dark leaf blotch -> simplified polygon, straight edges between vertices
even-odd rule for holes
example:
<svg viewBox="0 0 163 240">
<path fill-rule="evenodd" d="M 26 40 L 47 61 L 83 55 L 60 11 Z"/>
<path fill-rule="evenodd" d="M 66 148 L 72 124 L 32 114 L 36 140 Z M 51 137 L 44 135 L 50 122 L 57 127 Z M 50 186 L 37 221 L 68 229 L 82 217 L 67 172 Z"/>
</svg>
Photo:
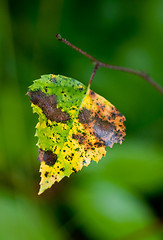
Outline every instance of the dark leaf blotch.
<svg viewBox="0 0 163 240">
<path fill-rule="evenodd" d="M 52 121 L 61 122 L 66 122 L 71 119 L 70 118 L 69 114 L 66 112 L 64 112 L 60 109 L 62 108 L 57 108 L 57 98 L 55 94 L 51 95 L 47 95 L 43 92 L 40 90 L 36 91 L 28 91 L 28 95 L 30 96 L 31 100 L 31 102 L 41 108 L 46 117 Z"/>
</svg>

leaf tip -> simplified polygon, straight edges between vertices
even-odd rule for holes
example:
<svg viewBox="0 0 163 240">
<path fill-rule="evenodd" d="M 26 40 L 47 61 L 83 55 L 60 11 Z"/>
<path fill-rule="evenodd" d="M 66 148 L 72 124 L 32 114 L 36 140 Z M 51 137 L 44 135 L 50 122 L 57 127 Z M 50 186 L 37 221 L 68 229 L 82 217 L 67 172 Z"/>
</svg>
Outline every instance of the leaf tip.
<svg viewBox="0 0 163 240">
<path fill-rule="evenodd" d="M 38 194 L 39 195 L 40 195 L 45 191 L 41 190 L 41 189 L 40 187 Z"/>
<path fill-rule="evenodd" d="M 40 184 L 40 188 L 38 194 L 39 195 L 40 195 L 47 189 L 44 185 Z"/>
</svg>

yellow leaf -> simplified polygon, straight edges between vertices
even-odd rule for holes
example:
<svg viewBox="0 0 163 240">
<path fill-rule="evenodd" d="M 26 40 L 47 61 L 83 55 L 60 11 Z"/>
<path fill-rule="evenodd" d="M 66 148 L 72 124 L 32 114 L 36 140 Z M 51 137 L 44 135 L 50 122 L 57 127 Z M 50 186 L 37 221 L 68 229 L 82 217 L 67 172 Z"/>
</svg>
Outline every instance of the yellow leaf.
<svg viewBox="0 0 163 240">
<path fill-rule="evenodd" d="M 51 187 L 54 183 L 59 181 L 66 176 L 69 177 L 73 172 L 77 172 L 82 169 L 83 166 L 88 166 L 92 160 L 98 162 L 106 152 L 105 147 L 109 146 L 111 149 L 114 143 L 122 143 L 125 135 L 125 128 L 124 124 L 125 118 L 112 104 L 102 97 L 91 90 L 86 88 L 83 84 L 73 79 L 57 75 L 44 75 L 41 79 L 34 81 L 33 85 L 31 85 L 27 94 L 30 96 L 34 113 L 35 111 L 39 116 L 39 121 L 36 127 L 36 135 L 38 136 L 39 156 L 41 163 L 40 171 L 41 175 L 40 189 L 39 194 Z"/>
</svg>

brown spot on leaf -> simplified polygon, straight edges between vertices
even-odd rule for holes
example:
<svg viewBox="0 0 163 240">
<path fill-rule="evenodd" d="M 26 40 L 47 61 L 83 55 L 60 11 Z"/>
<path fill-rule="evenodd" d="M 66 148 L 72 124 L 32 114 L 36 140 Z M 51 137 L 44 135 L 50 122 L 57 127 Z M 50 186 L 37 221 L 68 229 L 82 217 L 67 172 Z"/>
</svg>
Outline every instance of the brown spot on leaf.
<svg viewBox="0 0 163 240">
<path fill-rule="evenodd" d="M 90 89 L 90 94 L 91 96 L 95 96 L 95 92 L 91 90 Z"/>
<path fill-rule="evenodd" d="M 102 120 L 102 119 L 96 117 L 93 124 L 94 132 L 98 139 L 102 140 L 105 144 L 107 146 L 112 146 L 112 143 L 111 138 L 110 140 L 112 134 L 115 129 L 115 126 L 110 123 L 110 122 Z"/>
<path fill-rule="evenodd" d="M 105 145 L 104 142 L 100 141 L 96 142 L 94 144 L 95 147 L 101 147 Z"/>
<path fill-rule="evenodd" d="M 57 160 L 57 155 L 52 152 L 53 151 L 47 150 L 49 151 L 44 151 L 41 149 L 39 149 L 39 155 L 38 159 L 41 161 L 43 161 L 47 164 L 45 165 L 52 166 L 53 166 Z"/>
<path fill-rule="evenodd" d="M 91 121 L 91 111 L 85 108 L 82 108 L 81 112 L 80 110 L 79 113 L 79 117 L 78 115 L 79 121 L 80 122 L 83 124 L 88 123 Z"/>
<path fill-rule="evenodd" d="M 85 149 L 86 150 L 87 150 L 92 148 L 92 144 L 93 143 L 89 142 L 89 138 L 83 133 L 78 133 L 80 134 L 72 134 L 72 138 L 78 140 L 78 141 L 80 145 L 84 145 Z"/>
<path fill-rule="evenodd" d="M 76 173 L 77 173 L 77 170 L 74 168 L 71 169 Z"/>
<path fill-rule="evenodd" d="M 64 166 L 63 168 L 60 169 L 60 171 L 64 172 L 65 170 Z"/>
<path fill-rule="evenodd" d="M 85 137 L 81 134 L 80 133 L 78 134 L 72 134 L 72 138 L 78 140 L 79 144 L 84 144 Z"/>
<path fill-rule="evenodd" d="M 82 91 L 83 89 L 83 87 L 81 87 L 80 86 L 79 91 Z"/>
<path fill-rule="evenodd" d="M 99 101 L 99 95 L 95 93 L 92 91 L 90 91 L 90 96 L 92 100 L 92 105 L 96 105 L 97 111 L 91 110 L 89 110 L 83 107 L 80 111 L 79 114 L 79 122 L 81 122 L 86 130 L 89 128 L 90 132 L 95 136 L 97 141 L 93 143 L 95 147 L 97 147 L 108 146 L 112 148 L 113 144 L 116 143 L 122 143 L 123 140 L 125 135 L 125 127 L 123 124 L 124 120 L 125 122 L 125 118 L 112 104 L 105 106 L 106 105 L 102 102 L 104 101 Z M 84 142 L 87 146 L 88 148 L 88 143 L 86 143 L 86 139 Z"/>
<path fill-rule="evenodd" d="M 45 172 L 45 177 L 49 176 L 48 175 L 48 172 Z"/>
<path fill-rule="evenodd" d="M 60 109 L 62 108 L 57 108 L 57 98 L 55 94 L 51 95 L 47 95 L 43 92 L 40 90 L 36 91 L 28 91 L 28 93 L 27 93 L 31 99 L 31 102 L 41 108 L 46 117 L 52 121 L 61 122 L 66 122 L 71 119 L 70 118 L 69 114 L 66 112 L 64 112 Z"/>
</svg>

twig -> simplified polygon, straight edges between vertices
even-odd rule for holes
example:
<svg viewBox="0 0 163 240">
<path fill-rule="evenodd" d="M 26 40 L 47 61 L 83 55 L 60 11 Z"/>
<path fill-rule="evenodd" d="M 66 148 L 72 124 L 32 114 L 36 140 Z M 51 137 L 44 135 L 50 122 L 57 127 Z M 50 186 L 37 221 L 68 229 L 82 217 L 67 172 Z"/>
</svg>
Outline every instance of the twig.
<svg viewBox="0 0 163 240">
<path fill-rule="evenodd" d="M 96 63 L 95 67 L 92 74 L 89 84 L 89 86 L 91 85 L 93 78 L 96 72 L 99 67 L 103 67 L 116 70 L 119 71 L 130 73 L 140 77 L 145 80 L 151 85 L 158 91 L 163 95 L 163 88 L 148 75 L 147 73 L 138 71 L 136 70 L 124 67 L 107 64 L 104 63 L 98 60 L 92 56 L 85 52 L 79 48 L 72 44 L 68 41 L 66 39 L 62 38 L 60 34 L 56 34 L 56 38 L 60 41 L 64 43 L 82 54 L 91 60 Z"/>
<path fill-rule="evenodd" d="M 99 61 L 92 56 L 88 54 L 74 45 L 70 43 L 70 42 L 63 38 L 62 38 L 60 34 L 56 34 L 56 38 L 60 41 L 64 43 L 74 49 L 82 54 L 93 61 L 94 62 L 99 63 Z"/>
</svg>

